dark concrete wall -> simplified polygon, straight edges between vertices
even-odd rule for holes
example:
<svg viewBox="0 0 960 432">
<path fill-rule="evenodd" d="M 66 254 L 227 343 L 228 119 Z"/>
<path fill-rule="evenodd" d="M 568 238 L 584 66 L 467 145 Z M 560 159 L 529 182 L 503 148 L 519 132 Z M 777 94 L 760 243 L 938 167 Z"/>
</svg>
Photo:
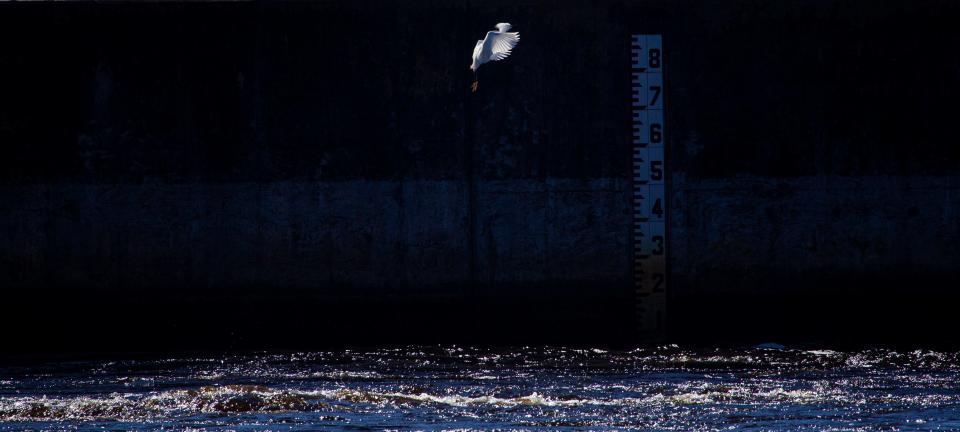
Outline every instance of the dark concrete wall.
<svg viewBox="0 0 960 432">
<path fill-rule="evenodd" d="M 178 346 L 280 346 L 422 340 L 605 342 L 630 340 L 630 33 L 663 33 L 666 56 L 670 214 L 670 326 L 674 339 L 708 341 L 771 338 L 901 341 L 946 322 L 938 306 L 951 298 L 960 260 L 957 199 L 960 147 L 953 144 L 953 101 L 960 92 L 959 5 L 946 1 L 642 2 L 382 2 L 329 1 L 306 3 L 178 4 L 0 4 L 0 104 L 0 279 L 13 322 L 36 321 L 48 324 L 18 337 L 27 346 L 51 338 L 84 346 L 105 339 L 97 327 L 122 331 L 121 339 Z M 510 60 L 480 68 L 480 93 L 470 94 L 469 52 L 476 39 L 498 21 L 512 21 L 523 40 Z M 141 318 L 139 327 L 116 330 L 123 317 Z M 64 323 L 87 322 L 67 333 Z"/>
<path fill-rule="evenodd" d="M 467 295 L 479 284 L 483 293 L 508 294 L 521 285 L 527 294 L 539 295 L 572 285 L 626 285 L 629 281 L 625 215 L 629 215 L 628 180 L 537 180 L 484 181 L 476 186 L 476 280 L 472 282 L 467 182 L 414 180 L 394 181 L 355 181 L 198 184 L 46 185 L 10 186 L 0 189 L 7 202 L 0 227 L 5 234 L 2 252 L 6 261 L 4 285 L 19 289 L 59 288 L 98 291 L 119 291 L 118 295 L 139 295 L 188 290 L 261 288 L 315 291 L 315 295 L 358 297 L 397 293 L 408 295 Z"/>
</svg>

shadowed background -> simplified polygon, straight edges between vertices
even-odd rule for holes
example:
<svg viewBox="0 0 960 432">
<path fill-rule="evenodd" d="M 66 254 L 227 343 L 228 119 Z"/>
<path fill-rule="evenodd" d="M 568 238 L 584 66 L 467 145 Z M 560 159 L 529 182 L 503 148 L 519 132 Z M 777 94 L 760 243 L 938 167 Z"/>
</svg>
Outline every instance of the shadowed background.
<svg viewBox="0 0 960 432">
<path fill-rule="evenodd" d="M 954 143 L 954 98 L 960 89 L 959 6 L 951 2 L 800 1 L 788 2 L 479 2 L 328 1 L 308 3 L 0 4 L 0 234 L 0 289 L 4 328 L 17 329 L 3 348 L 11 353 L 180 348 L 312 347 L 348 343 L 416 342 L 628 344 L 634 342 L 631 288 L 630 33 L 663 33 L 666 55 L 671 339 L 682 342 L 825 341 L 844 344 L 957 342 L 942 339 L 960 261 L 960 151 Z M 480 92 L 470 95 L 469 55 L 476 40 L 500 21 L 512 22 L 522 39 L 511 58 L 480 68 Z"/>
</svg>

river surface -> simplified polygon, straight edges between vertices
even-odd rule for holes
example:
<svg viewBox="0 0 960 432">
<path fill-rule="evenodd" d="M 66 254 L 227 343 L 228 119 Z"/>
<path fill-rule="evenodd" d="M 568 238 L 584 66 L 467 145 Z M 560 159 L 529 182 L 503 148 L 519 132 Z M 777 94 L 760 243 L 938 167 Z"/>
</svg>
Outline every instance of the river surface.
<svg viewBox="0 0 960 432">
<path fill-rule="evenodd" d="M 852 352 L 788 349 L 690 350 L 675 346 L 625 351 L 561 348 L 484 349 L 452 346 L 415 346 L 386 349 L 293 353 L 255 353 L 247 355 L 181 356 L 161 359 L 57 363 L 29 366 L 0 367 L 0 430 L 513 430 L 856 430 L 960 430 L 960 353 L 872 350 Z"/>
</svg>

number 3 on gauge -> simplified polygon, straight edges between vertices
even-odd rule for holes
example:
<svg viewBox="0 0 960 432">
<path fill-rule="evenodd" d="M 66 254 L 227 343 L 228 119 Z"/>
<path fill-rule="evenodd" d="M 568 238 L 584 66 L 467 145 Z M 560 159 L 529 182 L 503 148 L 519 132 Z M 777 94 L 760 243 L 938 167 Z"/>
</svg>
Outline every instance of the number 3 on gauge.
<svg viewBox="0 0 960 432">
<path fill-rule="evenodd" d="M 664 251 L 664 240 L 663 236 L 659 235 L 654 235 L 651 239 L 657 246 L 652 250 L 651 255 L 663 255 Z"/>
</svg>

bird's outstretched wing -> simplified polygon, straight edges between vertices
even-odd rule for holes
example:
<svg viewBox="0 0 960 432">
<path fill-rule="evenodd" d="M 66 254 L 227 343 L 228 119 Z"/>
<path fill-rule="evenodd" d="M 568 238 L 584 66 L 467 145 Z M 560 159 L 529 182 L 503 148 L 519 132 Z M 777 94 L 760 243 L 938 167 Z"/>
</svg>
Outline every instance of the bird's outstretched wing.
<svg viewBox="0 0 960 432">
<path fill-rule="evenodd" d="M 511 50 L 516 46 L 519 40 L 519 33 L 513 32 L 488 32 L 485 41 L 486 58 L 490 61 L 498 61 L 506 58 L 511 54 Z"/>
<path fill-rule="evenodd" d="M 473 56 L 475 58 L 479 58 L 482 52 L 484 41 L 485 40 L 478 40 L 475 46 Z"/>
</svg>

